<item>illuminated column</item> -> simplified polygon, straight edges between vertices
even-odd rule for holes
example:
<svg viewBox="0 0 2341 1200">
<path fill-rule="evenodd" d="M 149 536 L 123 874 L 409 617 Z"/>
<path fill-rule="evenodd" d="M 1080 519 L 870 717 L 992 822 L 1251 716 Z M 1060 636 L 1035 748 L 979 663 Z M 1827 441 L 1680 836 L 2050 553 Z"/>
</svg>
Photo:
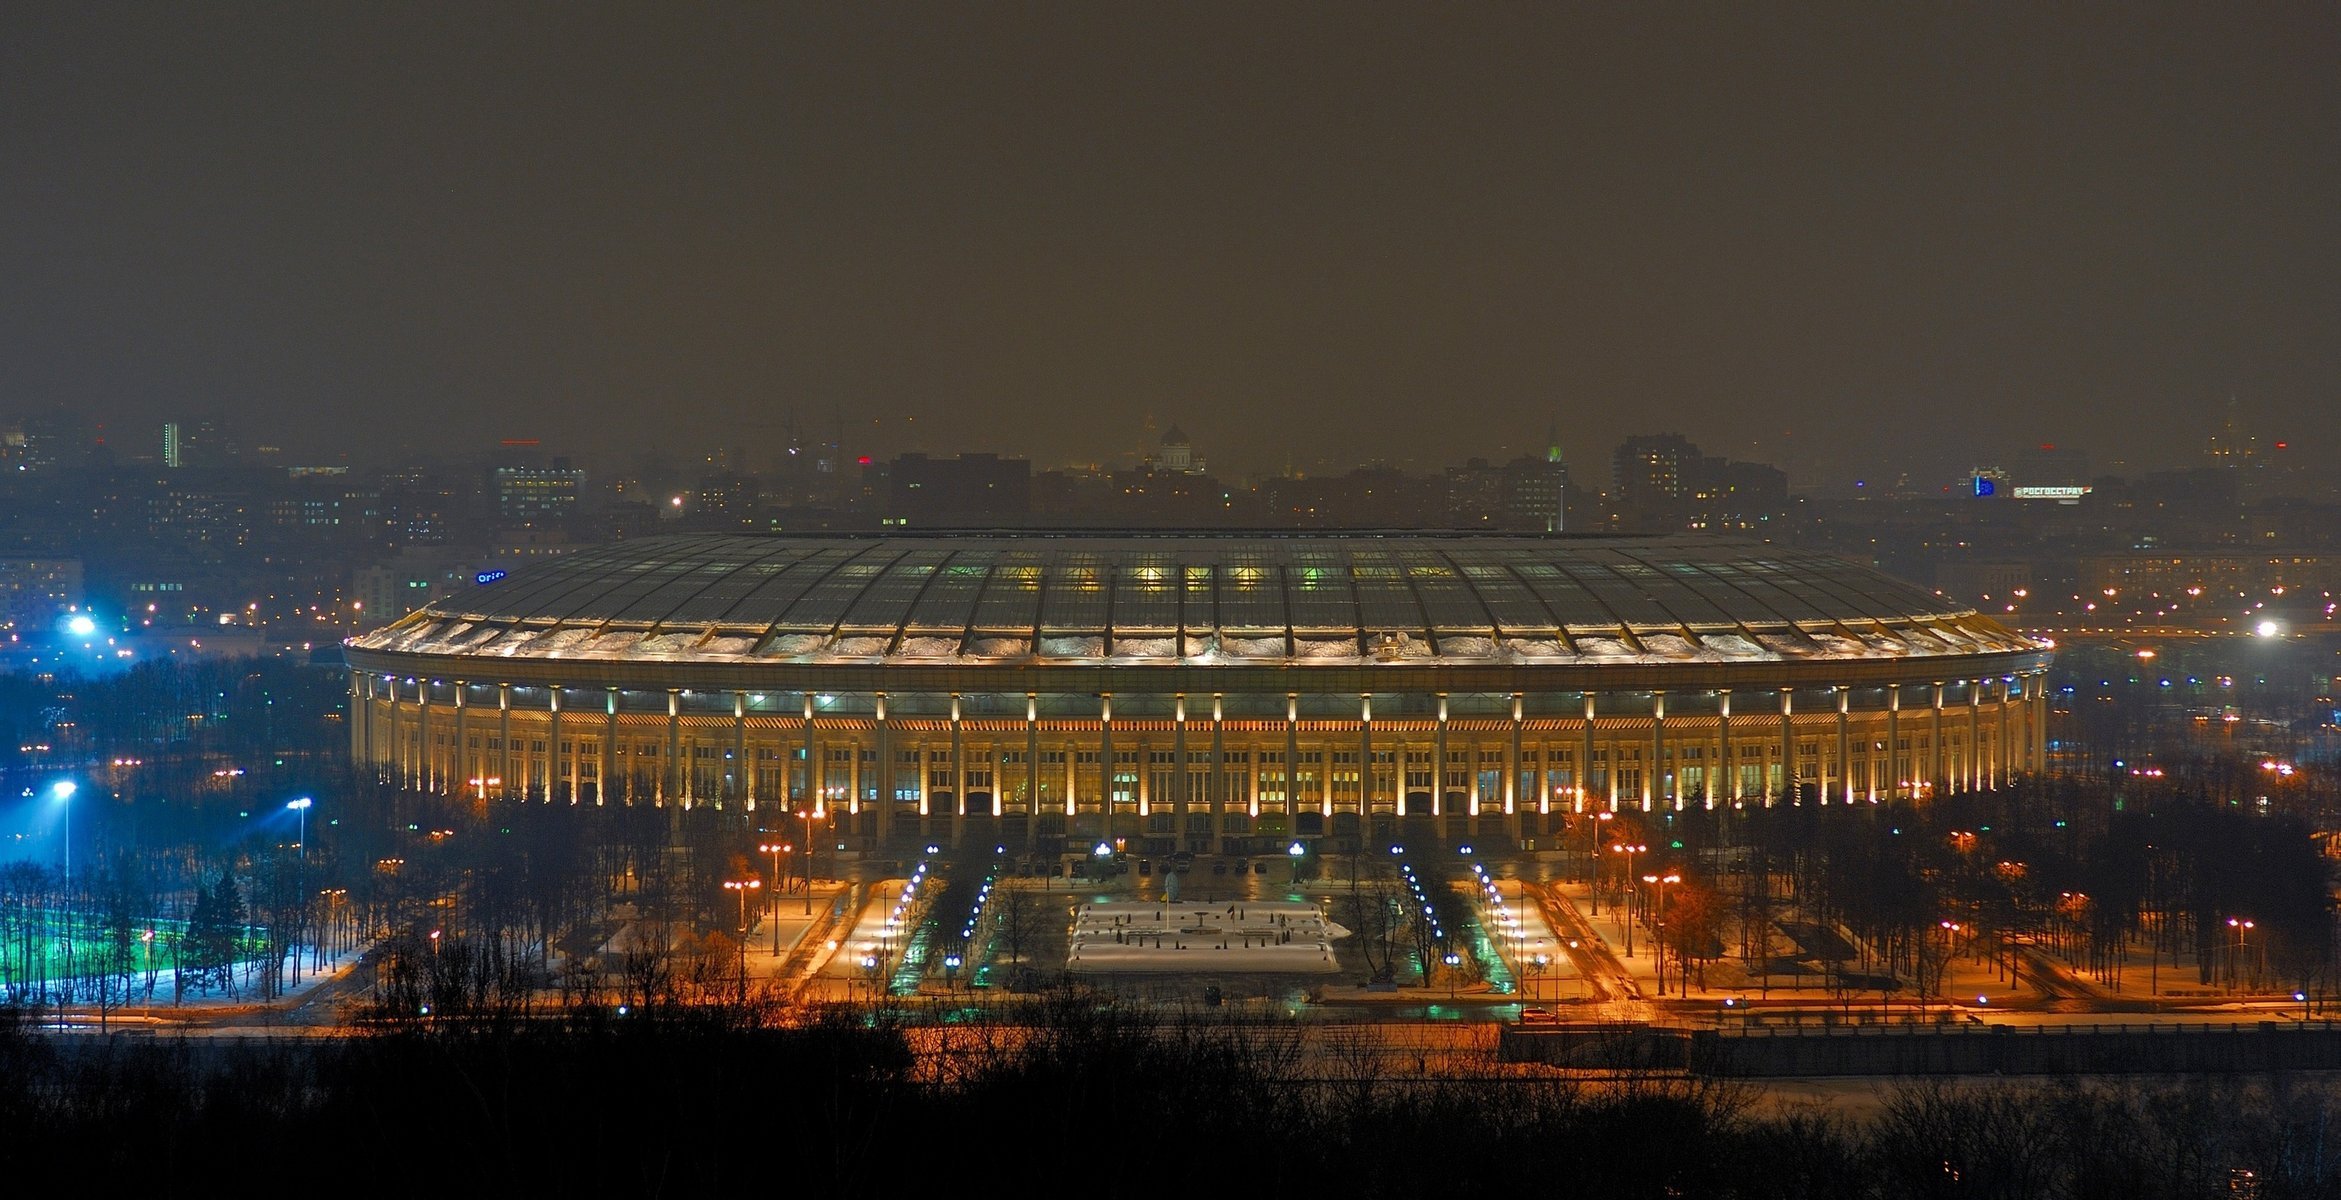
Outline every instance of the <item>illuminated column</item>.
<svg viewBox="0 0 2341 1200">
<path fill-rule="evenodd" d="M 454 683 L 452 728 L 454 773 L 457 791 L 469 789 L 469 780 L 477 774 L 483 774 L 476 763 L 469 762 L 465 745 L 466 729 L 466 683 L 457 679 Z M 474 796 L 481 794 L 475 789 Z"/>
<path fill-rule="evenodd" d="M 1850 727 L 1850 688 L 1840 686 L 1837 690 L 1837 773 L 1839 784 L 1839 799 L 1849 805 L 1854 802 L 1854 780 L 1852 770 Z M 1827 790 L 1824 782 L 1823 797 L 1826 803 Z"/>
<path fill-rule="evenodd" d="M 1906 773 L 1899 738 L 1899 721 L 1901 686 L 1898 682 L 1888 688 L 1887 733 L 1887 776 L 1886 783 L 1889 797 L 1898 798 L 1905 794 L 1904 782 Z"/>
<path fill-rule="evenodd" d="M 545 778 L 543 785 L 543 800 L 548 803 L 554 799 L 566 774 L 567 755 L 563 752 L 561 739 L 562 729 L 561 689 L 557 684 L 548 688 L 548 734 Z"/>
<path fill-rule="evenodd" d="M 747 702 L 746 693 L 735 689 L 733 693 L 733 720 L 729 775 L 731 780 L 727 798 L 737 799 L 741 802 L 745 811 L 754 811 L 757 799 L 754 784 L 754 767 L 747 754 L 745 718 Z"/>
<path fill-rule="evenodd" d="M 1184 693 L 1174 694 L 1174 719 L 1172 752 L 1174 768 L 1171 799 L 1176 830 L 1176 847 L 1182 851 L 1188 847 L 1190 805 L 1186 729 L 1186 697 Z"/>
<path fill-rule="evenodd" d="M 1717 737 L 1719 769 L 1725 774 L 1724 799 L 1735 802 L 1741 798 L 1740 772 L 1730 735 L 1731 695 L 1729 688 L 1718 692 L 1718 732 Z M 1713 808 L 1717 798 L 1717 790 L 1714 784 L 1714 770 L 1709 772 L 1706 798 L 1708 807 Z"/>
<path fill-rule="evenodd" d="M 2004 679 L 2002 685 L 2002 700 L 2000 708 L 2000 730 L 1998 758 L 2000 779 L 2012 785 L 2017 764 L 2020 731 L 2018 723 L 2022 715 L 2018 695 L 2021 684 L 2014 679 Z"/>
<path fill-rule="evenodd" d="M 1361 842 L 1370 829 L 1370 814 L 1372 810 L 1372 797 L 1376 773 L 1373 760 L 1371 731 L 1372 713 L 1370 693 L 1361 693 L 1359 758 L 1360 772 L 1358 799 L 1358 812 L 1361 824 L 1360 836 Z"/>
<path fill-rule="evenodd" d="M 511 794 L 514 780 L 512 761 L 511 704 L 511 686 L 507 684 L 498 684 L 499 780 L 499 795 Z"/>
<path fill-rule="evenodd" d="M 1115 761 L 1111 726 L 1112 714 L 1112 698 L 1110 693 L 1101 695 L 1100 737 L 1101 813 L 1105 837 L 1110 842 L 1117 834 L 1116 787 L 1117 765 Z"/>
<path fill-rule="evenodd" d="M 783 776 L 780 785 L 780 806 L 795 812 L 809 812 L 818 816 L 822 813 L 822 748 L 812 721 L 812 692 L 805 692 L 805 789 L 793 798 L 789 794 L 789 779 Z M 748 802 L 752 810 L 755 802 Z"/>
<path fill-rule="evenodd" d="M 1980 718 L 1982 703 L 1982 680 L 1967 681 L 1969 695 L 1968 716 L 1968 728 L 1964 758 L 1967 778 L 1966 791 L 1982 790 L 1985 785 L 1980 758 Z"/>
<path fill-rule="evenodd" d="M 666 742 L 661 779 L 661 803 L 670 798 L 688 806 L 688 798 L 683 787 L 682 766 L 680 761 L 679 690 L 670 688 L 667 693 L 668 705 Z"/>
<path fill-rule="evenodd" d="M 1590 794 L 1592 766 L 1594 757 L 1594 735 L 1596 716 L 1596 701 L 1594 692 L 1588 691 L 1583 694 L 1583 721 L 1582 738 L 1575 774 L 1575 811 L 1581 813 L 1585 811 Z"/>
<path fill-rule="evenodd" d="M 612 687 L 606 690 L 606 720 L 597 785 L 596 806 L 604 804 L 617 776 L 618 714 L 620 697 L 618 688 Z"/>
<path fill-rule="evenodd" d="M 952 844 L 956 846 L 964 842 L 965 822 L 968 811 L 966 766 L 960 693 L 955 692 L 950 694 L 950 745 L 954 786 L 954 798 L 950 827 Z"/>
<path fill-rule="evenodd" d="M 2043 673 L 2035 677 L 2032 732 L 2032 767 L 2035 772 L 2045 773 L 2048 767 L 2047 750 L 2047 725 L 2051 710 L 2047 675 Z"/>
<path fill-rule="evenodd" d="M 1798 785 L 1798 764 L 1797 747 L 1793 724 L 1793 689 L 1783 688 L 1780 692 L 1781 739 L 1780 758 L 1782 789 L 1791 803 L 1801 803 L 1801 792 Z"/>
<path fill-rule="evenodd" d="M 1439 820 L 1439 837 L 1446 838 L 1445 812 L 1444 808 L 1447 776 L 1449 771 L 1448 754 L 1448 696 L 1444 693 L 1438 693 L 1433 755 L 1434 761 L 1432 800 L 1432 815 Z"/>
<path fill-rule="evenodd" d="M 1152 746 L 1149 739 L 1141 735 L 1133 752 L 1136 760 L 1133 785 L 1135 793 L 1138 828 L 1141 836 L 1149 832 L 1151 823 L 1148 819 L 1152 812 L 1151 778 L 1152 774 Z"/>
<path fill-rule="evenodd" d="M 1287 705 L 1284 804 L 1288 832 L 1297 831 L 1298 791 L 1299 766 L 1297 732 L 1297 693 L 1287 693 Z"/>
<path fill-rule="evenodd" d="M 1040 759 L 1037 720 L 1037 693 L 1027 693 L 1025 769 L 1027 848 L 1033 846 L 1037 841 L 1042 790 L 1040 786 Z"/>
<path fill-rule="evenodd" d="M 873 694 L 874 706 L 874 738 L 876 750 L 877 783 L 879 791 L 877 802 L 877 838 L 882 846 L 891 837 L 898 792 L 896 752 L 893 743 L 886 693 L 881 691 Z"/>
<path fill-rule="evenodd" d="M 1077 812 L 1077 773 L 1078 750 L 1072 743 L 1067 743 L 1063 757 L 1064 775 L 1063 783 L 1064 813 L 1067 819 L 1067 834 L 1071 835 Z"/>
<path fill-rule="evenodd" d="M 1653 707 L 1650 744 L 1650 765 L 1643 778 L 1642 795 L 1642 807 L 1645 812 L 1652 811 L 1655 802 L 1663 802 L 1667 797 L 1665 762 L 1665 693 L 1656 690 L 1652 693 Z"/>
<path fill-rule="evenodd" d="M 851 747 L 847 770 L 847 799 L 846 812 L 849 818 L 848 826 L 850 831 L 858 835 L 860 831 L 859 817 L 862 811 L 863 781 L 863 740 L 858 734 L 848 740 Z"/>
<path fill-rule="evenodd" d="M 1225 828 L 1223 817 L 1227 798 L 1226 794 L 1224 743 L 1224 695 L 1216 692 L 1212 698 L 1210 770 L 1206 785 L 1211 817 L 1211 840 L 1207 848 L 1217 845 Z"/>
<path fill-rule="evenodd" d="M 1930 760 L 1929 779 L 1931 792 L 1938 796 L 1950 790 L 1949 776 L 1946 771 L 1945 740 L 1945 685 L 1939 681 L 1933 684 L 1929 759 Z"/>
<path fill-rule="evenodd" d="M 426 677 L 418 679 L 417 744 L 420 788 L 427 791 L 440 790 L 436 764 L 430 741 L 430 680 Z"/>
<path fill-rule="evenodd" d="M 1503 800 L 1508 835 L 1517 843 L 1521 840 L 1522 831 L 1519 807 L 1518 784 L 1521 761 L 1522 728 L 1524 715 L 1522 694 L 1516 692 L 1511 694 L 1511 714 L 1504 779 Z"/>
</svg>

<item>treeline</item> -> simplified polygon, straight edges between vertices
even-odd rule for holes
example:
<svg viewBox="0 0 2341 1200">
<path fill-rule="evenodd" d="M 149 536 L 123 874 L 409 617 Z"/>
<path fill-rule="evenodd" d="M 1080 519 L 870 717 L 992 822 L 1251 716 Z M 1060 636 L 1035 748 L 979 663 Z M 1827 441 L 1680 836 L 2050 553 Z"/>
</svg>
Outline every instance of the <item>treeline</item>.
<svg viewBox="0 0 2341 1200">
<path fill-rule="evenodd" d="M 112 1190 L 252 1175 L 330 1180 L 343 1193 L 686 1195 L 729 1186 L 873 1197 L 950 1187 L 986 1195 L 1154 1196 L 1179 1191 L 1415 1197 L 1520 1189 L 1523 1193 L 1618 1197 L 1829 1198 L 2314 1197 L 2341 1195 L 2341 1092 L 2328 1082 L 2293 1079 L 1885 1084 L 1857 1114 L 1777 1104 L 1744 1085 L 1662 1078 L 1570 1079 L 1464 1055 L 1429 1068 L 1360 1034 L 1294 1025 L 1158 1020 L 1070 991 L 991 1025 L 937 1029 L 848 1012 L 808 1027 L 779 1027 L 759 1005 L 584 1015 L 573 1020 L 419 1025 L 344 1040 L 253 1043 L 50 1037 L 0 1029 L 0 1170 L 21 1181 L 88 1171 Z"/>
</svg>

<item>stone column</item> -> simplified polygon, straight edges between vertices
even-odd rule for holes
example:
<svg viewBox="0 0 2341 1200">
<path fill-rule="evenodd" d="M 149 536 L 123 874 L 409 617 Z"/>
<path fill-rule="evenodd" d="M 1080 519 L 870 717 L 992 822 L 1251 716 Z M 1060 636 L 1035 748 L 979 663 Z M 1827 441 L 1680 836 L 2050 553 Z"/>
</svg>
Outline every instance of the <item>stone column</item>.
<svg viewBox="0 0 2341 1200">
<path fill-rule="evenodd" d="M 1972 680 L 1967 683 L 1969 694 L 1969 723 L 1966 747 L 1967 787 L 1969 791 L 1982 790 L 1988 786 L 1981 754 L 1980 721 L 1983 681 Z"/>
<path fill-rule="evenodd" d="M 1583 694 L 1583 721 L 1582 740 L 1576 765 L 1574 784 L 1575 796 L 1575 812 L 1584 813 L 1591 795 L 1591 775 L 1594 757 L 1596 706 L 1595 693 L 1588 691 Z"/>
<path fill-rule="evenodd" d="M 513 684 L 500 682 L 496 687 L 496 795 L 509 795 L 518 789 L 513 785 Z"/>
<path fill-rule="evenodd" d="M 1111 842 L 1119 831 L 1115 788 L 1117 771 L 1111 726 L 1112 714 L 1112 698 L 1109 692 L 1101 696 L 1100 721 L 1101 814 L 1106 841 Z"/>
<path fill-rule="evenodd" d="M 1522 693 L 1511 693 L 1511 716 L 1507 746 L 1503 793 L 1503 802 L 1508 835 L 1517 846 L 1522 840 L 1522 827 L 1518 793 L 1521 759 L 1524 706 Z"/>
<path fill-rule="evenodd" d="M 957 846 L 963 844 L 968 806 L 968 780 L 962 718 L 961 693 L 953 692 L 950 696 L 949 725 L 954 801 L 950 819 L 951 844 Z"/>
<path fill-rule="evenodd" d="M 1732 802 L 1740 801 L 1742 794 L 1740 771 L 1730 736 L 1731 691 L 1723 688 L 1718 694 L 1718 730 L 1717 741 L 1719 752 L 1718 762 L 1725 779 L 1723 799 Z M 1706 790 L 1708 807 L 1712 808 L 1717 798 L 1717 790 L 1713 784 L 1714 771 L 1709 772 L 1709 785 Z"/>
<path fill-rule="evenodd" d="M 1040 786 L 1040 762 L 1037 722 L 1037 693 L 1027 693 L 1025 752 L 1025 800 L 1027 837 L 1026 844 L 1028 851 L 1036 844 L 1042 793 Z"/>
<path fill-rule="evenodd" d="M 1792 803 L 1801 802 L 1801 792 L 1798 785 L 1798 754 L 1793 722 L 1793 690 L 1784 688 L 1780 690 L 1781 743 L 1780 760 L 1783 791 Z"/>
<path fill-rule="evenodd" d="M 1206 849 L 1216 848 L 1224 834 L 1226 797 L 1224 731 L 1224 694 L 1214 693 L 1212 700 L 1210 771 L 1207 781 L 1211 825 L 1210 838 Z"/>
<path fill-rule="evenodd" d="M 613 687 L 606 690 L 606 719 L 597 786 L 596 806 L 606 804 L 609 792 L 616 780 L 617 751 L 619 735 L 618 713 L 620 701 L 620 689 Z"/>
<path fill-rule="evenodd" d="M 874 692 L 874 740 L 876 748 L 877 783 L 879 792 L 877 806 L 877 838 L 882 846 L 891 838 L 898 792 L 897 773 L 898 767 L 888 710 L 887 692 Z"/>
<path fill-rule="evenodd" d="M 567 773 L 567 756 L 562 749 L 562 711 L 560 703 L 560 688 L 556 685 L 548 688 L 548 745 L 543 799 L 549 803 L 556 797 Z"/>
<path fill-rule="evenodd" d="M 1950 779 L 1946 769 L 1945 738 L 1945 685 L 1939 681 L 1933 683 L 1930 741 L 1930 789 L 1937 797 L 1950 791 Z"/>
<path fill-rule="evenodd" d="M 465 790 L 478 767 L 469 762 L 465 741 L 467 729 L 466 715 L 466 682 L 457 679 L 454 683 L 453 702 L 454 711 L 452 725 L 454 770 L 458 791 Z"/>
<path fill-rule="evenodd" d="M 667 693 L 668 701 L 668 712 L 664 767 L 662 771 L 662 800 L 673 799 L 688 808 L 689 796 L 685 784 L 684 768 L 680 756 L 681 745 L 679 721 L 680 693 L 678 689 L 669 689 Z"/>
<path fill-rule="evenodd" d="M 1288 693 L 1287 703 L 1284 803 L 1288 832 L 1297 831 L 1298 793 L 1298 778 L 1299 770 L 1297 730 L 1297 693 Z"/>
<path fill-rule="evenodd" d="M 1905 772 L 1899 735 L 1900 729 L 1899 721 L 1901 685 L 1897 684 L 1888 687 L 1887 756 L 1887 785 L 1889 797 L 1899 798 L 1905 794 L 1904 782 Z"/>
<path fill-rule="evenodd" d="M 1849 714 L 1850 710 L 1850 688 L 1841 685 L 1837 690 L 1837 745 L 1839 796 L 1843 803 L 1850 804 L 1854 802 L 1854 783 L 1852 764 Z M 1825 781 L 1822 794 L 1825 803 L 1827 796 Z"/>
<path fill-rule="evenodd" d="M 1439 836 L 1443 841 L 1446 837 L 1445 808 L 1446 777 L 1449 771 L 1448 755 L 1449 751 L 1448 730 L 1449 711 L 1447 693 L 1438 693 L 1437 697 L 1436 720 L 1433 751 L 1434 765 L 1432 795 L 1432 814 L 1439 822 Z"/>
<path fill-rule="evenodd" d="M 1645 812 L 1653 811 L 1655 803 L 1663 803 L 1667 798 L 1665 743 L 1665 692 L 1655 690 L 1652 694 L 1653 706 L 1650 747 L 1650 766 L 1644 777 L 1642 792 L 1642 807 Z"/>
</svg>

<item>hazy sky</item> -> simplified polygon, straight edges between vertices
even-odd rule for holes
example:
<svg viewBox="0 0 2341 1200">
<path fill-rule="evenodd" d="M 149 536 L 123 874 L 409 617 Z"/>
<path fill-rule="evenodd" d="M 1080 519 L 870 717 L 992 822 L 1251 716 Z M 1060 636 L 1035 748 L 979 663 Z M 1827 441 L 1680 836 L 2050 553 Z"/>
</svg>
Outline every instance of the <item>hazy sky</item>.
<svg viewBox="0 0 2341 1200">
<path fill-rule="evenodd" d="M 769 446 L 791 413 L 817 431 L 844 421 L 849 451 L 999 449 L 1057 463 L 1134 447 L 1143 418 L 1182 425 L 1214 463 L 1245 469 L 1383 459 L 1427 465 L 1536 447 L 1555 421 L 1570 459 L 1605 477 L 1608 448 L 1625 433 L 1680 429 L 1715 451 L 1785 462 L 1805 477 L 1989 458 L 2044 440 L 2143 465 L 2193 454 L 2231 394 L 2255 426 L 2312 454 L 2341 447 L 2341 5 L 1397 5 L 1199 4 L 101 4 L 71 0 L 0 8 L 0 416 L 51 401 L 82 405 L 119 426 L 216 411 L 303 454 L 532 435 L 602 460 L 641 447 Z"/>
</svg>

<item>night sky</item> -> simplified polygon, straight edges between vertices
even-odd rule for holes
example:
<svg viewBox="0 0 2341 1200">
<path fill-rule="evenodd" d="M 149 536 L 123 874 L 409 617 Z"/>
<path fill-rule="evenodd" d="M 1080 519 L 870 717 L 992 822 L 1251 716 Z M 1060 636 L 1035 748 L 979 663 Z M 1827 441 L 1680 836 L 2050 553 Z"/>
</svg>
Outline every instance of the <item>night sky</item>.
<svg viewBox="0 0 2341 1200">
<path fill-rule="evenodd" d="M 720 444 L 765 453 L 793 417 L 812 435 L 845 425 L 848 452 L 992 449 L 1062 464 L 1134 449 L 1143 419 L 1179 424 L 1229 472 L 1386 460 L 1421 467 L 1539 448 L 1556 421 L 1569 459 L 1600 481 L 1619 435 L 1675 428 L 1718 452 L 1784 463 L 1803 480 L 1986 461 L 2041 441 L 2082 447 L 2106 470 L 2188 462 L 2232 395 L 2251 427 L 2314 455 L 2341 449 L 2341 5 L 1747 5 L 829 4 L 112 5 L 70 0 L 0 10 L 0 419 L 52 402 L 85 406 L 134 441 L 141 423 L 216 413 L 306 459 L 531 436 L 610 465 L 651 444 L 683 457 Z"/>
</svg>

